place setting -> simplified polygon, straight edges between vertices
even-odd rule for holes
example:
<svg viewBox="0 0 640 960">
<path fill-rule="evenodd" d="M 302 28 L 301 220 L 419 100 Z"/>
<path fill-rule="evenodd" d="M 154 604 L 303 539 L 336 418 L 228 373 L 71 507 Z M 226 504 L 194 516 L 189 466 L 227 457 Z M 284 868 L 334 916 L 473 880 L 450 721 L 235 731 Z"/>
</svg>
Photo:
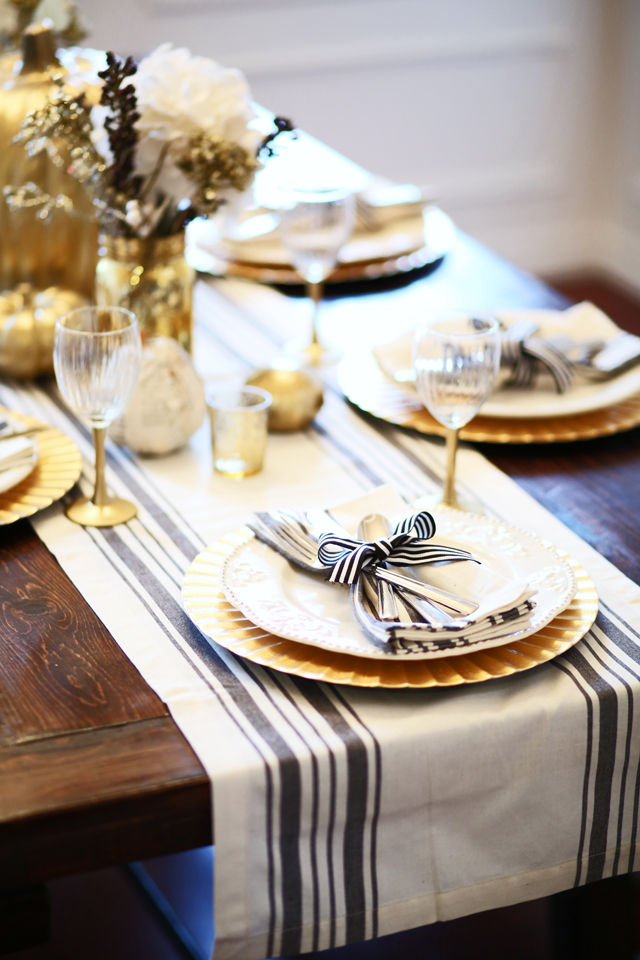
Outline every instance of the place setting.
<svg viewBox="0 0 640 960">
<path fill-rule="evenodd" d="M 389 485 L 330 509 L 289 510 L 258 512 L 245 525 L 212 544 L 194 560 L 184 579 L 182 590 L 186 611 L 202 633 L 236 654 L 268 667 L 314 679 L 357 686 L 406 687 L 447 686 L 484 680 L 526 670 L 552 659 L 579 641 L 592 625 L 599 607 L 595 587 L 581 565 L 552 545 L 508 524 L 442 506 L 424 512 L 419 501 L 409 508 Z M 332 582 L 331 561 L 337 556 L 344 569 Z M 397 532 L 380 537 L 381 527 Z"/>
<path fill-rule="evenodd" d="M 460 438 L 473 442 L 500 443 L 547 443 L 589 439 L 628 430 L 640 423 L 640 338 L 622 331 L 605 313 L 591 303 L 583 302 L 564 310 L 515 310 L 495 313 L 501 340 L 501 365 L 492 391 L 478 416 L 460 428 Z M 423 397 L 414 367 L 414 330 L 374 347 L 369 351 L 353 352 L 344 358 L 337 373 L 343 393 L 356 407 L 382 420 L 427 434 L 444 435 L 447 428 Z"/>
</svg>

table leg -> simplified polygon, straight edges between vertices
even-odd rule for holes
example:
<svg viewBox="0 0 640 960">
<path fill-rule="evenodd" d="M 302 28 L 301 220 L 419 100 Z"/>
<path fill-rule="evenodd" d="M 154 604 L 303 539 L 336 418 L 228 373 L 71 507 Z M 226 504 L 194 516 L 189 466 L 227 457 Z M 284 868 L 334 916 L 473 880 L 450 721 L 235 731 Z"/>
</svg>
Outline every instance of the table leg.
<svg viewBox="0 0 640 960">
<path fill-rule="evenodd" d="M 6 954 L 21 949 L 46 943 L 49 939 L 50 927 L 50 909 L 48 889 L 43 883 L 17 890 L 0 893 L 0 954 Z"/>
</svg>

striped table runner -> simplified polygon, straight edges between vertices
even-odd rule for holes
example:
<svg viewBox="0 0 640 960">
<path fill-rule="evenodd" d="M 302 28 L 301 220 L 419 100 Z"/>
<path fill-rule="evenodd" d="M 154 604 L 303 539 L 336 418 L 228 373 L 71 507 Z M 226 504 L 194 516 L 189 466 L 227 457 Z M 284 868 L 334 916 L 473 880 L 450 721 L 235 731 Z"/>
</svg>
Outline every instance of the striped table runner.
<svg viewBox="0 0 640 960">
<path fill-rule="evenodd" d="M 363 418 L 345 404 L 329 376 L 324 407 L 307 432 L 271 436 L 264 472 L 239 484 L 213 475 L 206 425 L 183 451 L 161 460 L 141 459 L 111 444 L 107 455 L 111 489 L 138 502 L 139 518 L 114 529 L 84 529 L 68 522 L 58 504 L 34 518 L 34 527 L 133 662 L 166 703 L 212 778 L 214 796 L 216 957 L 251 960 L 317 950 L 541 896 L 634 868 L 640 794 L 640 590 L 471 448 L 460 450 L 459 487 L 484 504 L 487 513 L 530 528 L 573 554 L 590 571 L 601 596 L 601 611 L 591 632 L 569 653 L 528 673 L 461 688 L 418 691 L 373 691 L 323 685 L 272 672 L 238 659 L 204 638 L 185 616 L 180 599 L 181 577 L 194 556 L 208 543 L 239 525 L 255 509 L 320 505 L 350 499 L 379 484 L 392 483 L 408 503 L 440 486 L 444 461 L 442 445 Z M 205 378 L 240 376 L 269 360 L 304 322 L 307 304 L 243 282 L 221 281 L 197 286 L 196 362 Z M 76 440 L 87 460 L 81 490 L 92 489 L 92 445 L 88 428 L 65 409 L 54 388 L 0 385 L 0 402 L 54 423 Z M 327 331 L 364 345 L 366 330 L 351 327 L 348 299 L 327 306 Z M 369 332 L 375 337 L 384 311 L 373 304 Z"/>
</svg>

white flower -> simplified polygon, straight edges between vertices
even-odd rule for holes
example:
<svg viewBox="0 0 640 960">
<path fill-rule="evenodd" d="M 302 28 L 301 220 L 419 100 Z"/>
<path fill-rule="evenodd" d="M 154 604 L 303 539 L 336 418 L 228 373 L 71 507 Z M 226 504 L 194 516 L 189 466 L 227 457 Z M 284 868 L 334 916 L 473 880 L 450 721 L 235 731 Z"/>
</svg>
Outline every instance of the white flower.
<svg viewBox="0 0 640 960">
<path fill-rule="evenodd" d="M 224 68 L 212 60 L 194 56 L 185 48 L 175 48 L 170 44 L 164 44 L 141 62 L 132 82 L 136 90 L 140 118 L 136 125 L 140 132 L 136 168 L 145 177 L 153 171 L 163 149 L 168 149 L 168 156 L 157 184 L 158 189 L 176 198 L 190 197 L 194 187 L 175 166 L 174 162 L 184 150 L 190 138 L 201 131 L 241 145 L 254 157 L 262 135 L 247 125 L 257 116 L 252 109 L 248 84 L 240 71 Z"/>
</svg>

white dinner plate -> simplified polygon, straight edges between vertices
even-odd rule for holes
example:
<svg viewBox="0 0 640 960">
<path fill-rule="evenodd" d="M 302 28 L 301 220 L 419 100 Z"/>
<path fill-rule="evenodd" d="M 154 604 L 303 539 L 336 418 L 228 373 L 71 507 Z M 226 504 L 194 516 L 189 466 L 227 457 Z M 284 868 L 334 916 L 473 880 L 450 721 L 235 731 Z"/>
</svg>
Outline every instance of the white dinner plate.
<svg viewBox="0 0 640 960">
<path fill-rule="evenodd" d="M 314 574 L 304 571 L 258 540 L 254 539 L 239 546 L 223 562 L 220 584 L 228 600 L 255 624 L 278 636 L 342 653 L 378 659 L 397 657 L 396 653 L 375 643 L 364 634 L 354 615 L 348 587 L 327 583 L 323 573 Z M 519 529 L 505 523 L 444 508 L 432 509 L 439 532 L 432 542 L 441 542 L 468 549 L 493 571 L 503 576 L 528 583 L 538 591 L 534 598 L 536 604 L 527 627 L 465 647 L 446 649 L 446 656 L 460 655 L 525 638 L 543 628 L 569 604 L 576 592 L 576 581 L 570 564 L 561 557 L 554 547 Z M 402 658 L 425 659 L 443 656 L 443 650 L 404 654 Z"/>
<path fill-rule="evenodd" d="M 625 400 L 640 392 L 640 365 L 607 382 L 591 382 L 577 378 L 565 394 L 557 394 L 551 375 L 540 375 L 533 390 L 525 390 L 501 387 L 493 392 L 480 411 L 481 417 L 513 419 L 531 419 L 570 416 L 599 410 Z M 620 331 L 607 316 L 591 304 L 584 303 L 565 311 L 545 310 L 522 310 L 497 313 L 498 318 L 507 324 L 517 318 L 531 319 L 539 326 L 536 335 L 542 338 L 565 335 L 586 339 L 597 338 L 607 341 L 618 335 Z M 380 366 L 388 375 L 395 370 L 412 367 L 413 331 L 384 347 L 384 359 L 379 347 L 375 351 Z M 415 387 L 411 384 L 398 385 L 416 397 Z"/>
</svg>

